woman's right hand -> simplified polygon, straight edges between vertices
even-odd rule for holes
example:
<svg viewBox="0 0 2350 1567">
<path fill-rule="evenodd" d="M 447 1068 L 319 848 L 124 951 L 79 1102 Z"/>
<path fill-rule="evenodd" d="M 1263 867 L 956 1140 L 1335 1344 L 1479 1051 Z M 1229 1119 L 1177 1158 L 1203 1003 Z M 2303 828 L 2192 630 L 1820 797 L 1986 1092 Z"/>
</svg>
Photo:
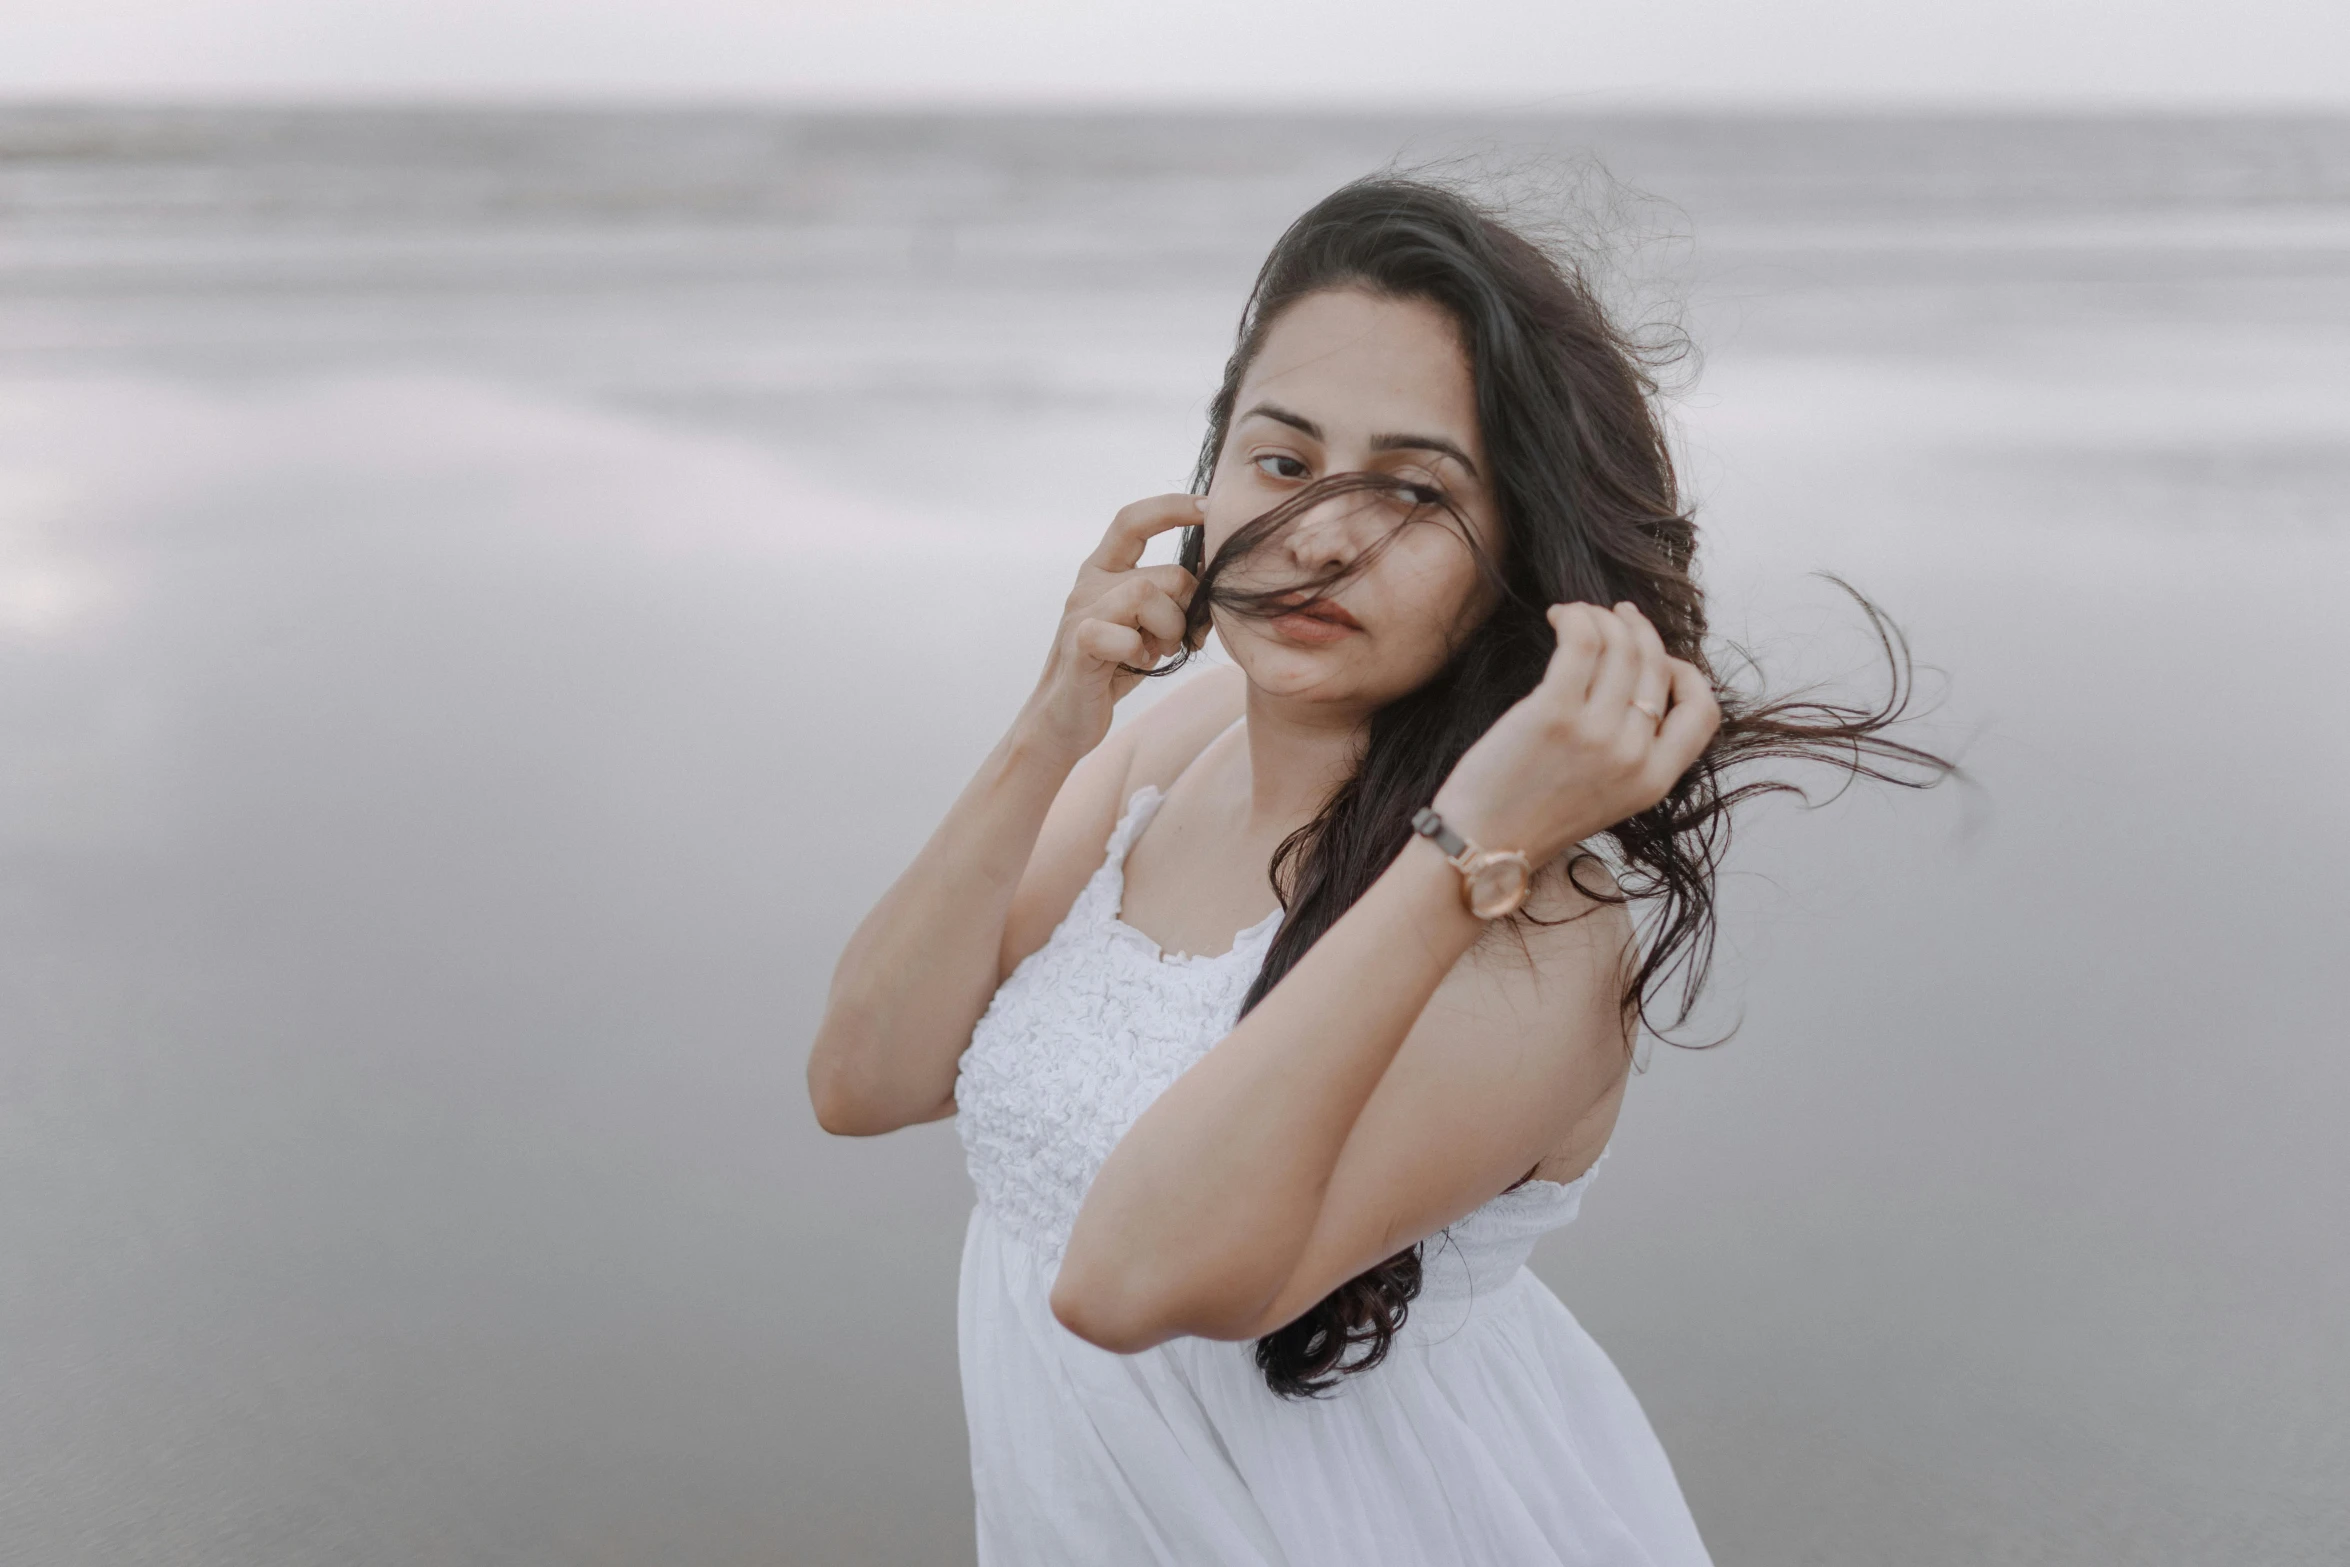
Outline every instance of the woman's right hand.
<svg viewBox="0 0 2350 1567">
<path fill-rule="evenodd" d="M 1109 730 L 1114 704 L 1142 678 L 1119 667 L 1150 668 L 1182 646 L 1195 579 L 1179 565 L 1140 566 L 1146 540 L 1164 531 L 1201 522 L 1205 499 L 1188 493 L 1141 500 L 1122 509 L 1079 571 L 1036 690 L 1023 710 L 1021 721 L 1035 739 L 1063 755 L 1072 765 L 1100 743 Z"/>
</svg>

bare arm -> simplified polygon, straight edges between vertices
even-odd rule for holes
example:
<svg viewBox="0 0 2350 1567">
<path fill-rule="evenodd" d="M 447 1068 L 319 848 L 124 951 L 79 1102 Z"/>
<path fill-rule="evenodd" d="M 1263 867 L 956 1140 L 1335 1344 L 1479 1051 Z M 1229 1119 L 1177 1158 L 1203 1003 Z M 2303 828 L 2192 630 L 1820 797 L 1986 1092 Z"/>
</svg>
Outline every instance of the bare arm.
<svg viewBox="0 0 2350 1567">
<path fill-rule="evenodd" d="M 1134 742 L 1126 731 L 1104 743 L 1113 705 L 1138 678 L 1119 671 L 1121 662 L 1147 668 L 1180 646 L 1192 579 L 1177 566 L 1138 567 L 1148 537 L 1199 518 L 1195 498 L 1163 496 L 1125 508 L 1081 570 L 1037 690 L 912 863 L 860 924 L 839 960 L 808 1064 L 808 1086 L 820 1125 L 836 1134 L 871 1135 L 950 1113 L 958 1059 L 1009 963 L 1018 961 L 1007 934 L 1035 928 L 1021 909 L 1074 899 L 1068 868 L 1089 836 L 1096 854 L 1115 817 Z"/>
<path fill-rule="evenodd" d="M 1075 812 L 1116 786 L 1125 769 L 1109 745 L 1094 751 L 1078 769 L 1016 726 L 988 756 L 918 855 L 860 924 L 837 963 L 825 1013 L 810 1054 L 807 1079 L 818 1122 L 835 1134 L 873 1135 L 950 1113 L 957 1060 L 997 984 L 1003 934 L 1012 901 L 1054 799 L 1066 793 Z"/>
<path fill-rule="evenodd" d="M 1538 942 L 1534 967 L 1516 982 L 1462 961 L 1486 931 L 1461 905 L 1457 875 L 1433 846 L 1417 838 L 1235 1029 L 1149 1107 L 1115 1148 L 1088 1190 L 1052 1293 L 1054 1313 L 1071 1330 L 1103 1347 L 1130 1352 L 1178 1335 L 1257 1337 L 1296 1317 L 1339 1283 L 1477 1206 L 1525 1170 L 1615 1083 L 1606 1052 L 1623 1046 L 1613 1008 L 1624 927 L 1592 919 Z M 1478 843 L 1525 849 L 1537 865 L 1662 797 L 1712 736 L 1719 714 L 1703 676 L 1665 654 L 1647 622 L 1577 604 L 1552 610 L 1561 645 L 1541 685 L 1470 749 L 1438 794 L 1435 807 Z M 1633 704 L 1663 712 L 1669 689 L 1673 707 L 1660 726 Z"/>
</svg>

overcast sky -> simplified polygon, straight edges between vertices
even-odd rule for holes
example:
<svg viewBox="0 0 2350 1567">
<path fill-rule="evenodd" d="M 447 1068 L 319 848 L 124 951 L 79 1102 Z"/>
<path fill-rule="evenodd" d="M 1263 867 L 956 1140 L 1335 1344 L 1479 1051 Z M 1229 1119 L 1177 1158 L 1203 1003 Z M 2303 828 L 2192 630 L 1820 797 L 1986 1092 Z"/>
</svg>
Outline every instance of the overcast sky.
<svg viewBox="0 0 2350 1567">
<path fill-rule="evenodd" d="M 1967 0 L 1932 5 L 1899 0 L 1270 0 L 319 0 L 0 0 L 0 94 L 138 96 L 626 95 L 880 101 L 1416 102 L 1532 109 L 1625 101 L 1918 103 L 2046 102 L 2350 107 L 2350 0 Z"/>
</svg>

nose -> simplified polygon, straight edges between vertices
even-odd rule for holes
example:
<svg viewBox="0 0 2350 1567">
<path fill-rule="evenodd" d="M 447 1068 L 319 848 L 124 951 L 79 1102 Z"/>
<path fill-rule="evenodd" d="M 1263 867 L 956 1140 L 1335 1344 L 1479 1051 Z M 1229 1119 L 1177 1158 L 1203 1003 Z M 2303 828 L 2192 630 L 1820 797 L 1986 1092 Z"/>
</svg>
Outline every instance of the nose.
<svg viewBox="0 0 2350 1567">
<path fill-rule="evenodd" d="M 1368 496 L 1357 493 L 1327 497 L 1298 517 L 1282 535 L 1282 547 L 1295 569 L 1310 574 L 1340 569 L 1351 563 L 1364 548 Z"/>
</svg>

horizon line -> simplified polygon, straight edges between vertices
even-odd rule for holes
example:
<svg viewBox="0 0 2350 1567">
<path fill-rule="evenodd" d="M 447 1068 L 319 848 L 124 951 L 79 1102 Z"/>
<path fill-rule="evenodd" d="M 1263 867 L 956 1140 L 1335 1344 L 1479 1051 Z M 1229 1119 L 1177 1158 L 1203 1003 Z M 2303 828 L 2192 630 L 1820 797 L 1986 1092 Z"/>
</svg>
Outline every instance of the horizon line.
<svg viewBox="0 0 2350 1567">
<path fill-rule="evenodd" d="M 1406 102 L 1349 94 L 1151 93 L 848 92 L 786 88 L 677 88 L 636 85 L 357 87 L 282 84 L 34 87 L 0 85 L 0 109 L 299 110 L 623 109 L 680 112 L 743 112 L 1128 117 L 1251 114 L 1280 118 L 1447 118 L 1494 120 L 1594 117 L 1923 119 L 1928 118 L 2350 118 L 2350 93 L 2338 98 L 2227 95 L 2027 94 L 1756 94 L 1599 90 L 1517 95 L 1429 95 Z"/>
</svg>

